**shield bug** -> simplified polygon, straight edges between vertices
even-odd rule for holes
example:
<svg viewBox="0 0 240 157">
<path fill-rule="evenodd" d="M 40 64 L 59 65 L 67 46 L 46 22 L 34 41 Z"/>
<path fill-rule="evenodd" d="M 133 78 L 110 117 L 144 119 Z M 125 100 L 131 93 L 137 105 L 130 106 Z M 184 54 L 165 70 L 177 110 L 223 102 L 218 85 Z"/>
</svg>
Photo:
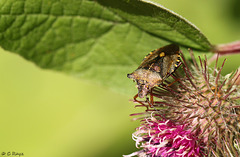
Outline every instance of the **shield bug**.
<svg viewBox="0 0 240 157">
<path fill-rule="evenodd" d="M 140 102 L 135 99 L 138 97 L 142 98 L 148 95 L 148 94 L 152 88 L 161 84 L 162 84 L 165 79 L 172 73 L 173 73 L 180 64 L 180 51 L 179 46 L 178 46 L 174 44 L 170 44 L 170 45 L 165 46 L 155 50 L 149 53 L 143 60 L 139 67 L 133 72 L 127 75 L 128 78 L 133 79 L 137 84 L 138 92 L 139 93 L 134 96 L 134 100 L 138 102 Z M 152 96 L 151 98 L 151 103 L 148 105 L 152 106 L 153 100 Z"/>
</svg>

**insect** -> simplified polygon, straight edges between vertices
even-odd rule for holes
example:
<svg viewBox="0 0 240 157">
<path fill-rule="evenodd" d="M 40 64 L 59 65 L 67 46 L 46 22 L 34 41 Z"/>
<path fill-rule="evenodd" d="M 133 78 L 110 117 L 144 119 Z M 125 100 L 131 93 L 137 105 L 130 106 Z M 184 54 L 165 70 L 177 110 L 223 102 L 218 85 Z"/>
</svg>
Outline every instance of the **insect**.
<svg viewBox="0 0 240 157">
<path fill-rule="evenodd" d="M 138 98 L 136 97 L 143 98 L 148 95 L 148 94 L 152 89 L 153 87 L 158 86 L 163 83 L 164 80 L 172 73 L 173 73 L 180 64 L 180 51 L 179 46 L 178 46 L 174 44 L 170 44 L 170 45 L 165 46 L 155 50 L 149 53 L 143 60 L 139 67 L 133 72 L 127 75 L 128 78 L 133 79 L 137 84 L 138 92 L 139 93 L 134 96 L 134 100 L 142 104 L 144 104 L 137 100 L 136 99 Z M 153 98 L 151 95 L 151 101 L 149 104 L 151 108 L 153 105 Z"/>
</svg>

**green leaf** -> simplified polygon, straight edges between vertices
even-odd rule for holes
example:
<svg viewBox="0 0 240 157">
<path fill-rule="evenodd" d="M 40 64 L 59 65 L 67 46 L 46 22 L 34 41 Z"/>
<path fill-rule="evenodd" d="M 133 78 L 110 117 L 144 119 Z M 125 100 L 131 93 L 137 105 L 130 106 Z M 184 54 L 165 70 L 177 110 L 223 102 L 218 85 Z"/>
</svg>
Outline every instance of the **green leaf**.
<svg viewBox="0 0 240 157">
<path fill-rule="evenodd" d="M 201 33 L 199 29 L 185 19 L 171 11 L 158 4 L 152 2 L 148 0 L 120 0 L 116 1 L 106 0 L 96 0 L 101 4 L 115 13 L 130 23 L 136 26 L 142 30 L 142 31 L 146 32 L 163 39 L 183 45 L 187 47 L 194 48 L 203 51 L 210 51 L 212 46 L 205 36 Z"/>
<path fill-rule="evenodd" d="M 115 1 L 109 0 L 90 1 L 85 0 L 0 0 L 0 46 L 9 51 L 16 53 L 33 62 L 42 68 L 60 71 L 83 79 L 90 80 L 109 87 L 120 92 L 131 93 L 137 89 L 131 88 L 130 92 L 128 87 L 134 87 L 134 84 L 125 76 L 132 71 L 139 65 L 141 61 L 148 52 L 152 50 L 173 42 L 189 47 L 204 51 L 210 51 L 211 45 L 206 38 L 200 31 L 183 19 L 160 6 L 136 0 L 130 0 L 126 1 L 122 0 Z"/>
</svg>

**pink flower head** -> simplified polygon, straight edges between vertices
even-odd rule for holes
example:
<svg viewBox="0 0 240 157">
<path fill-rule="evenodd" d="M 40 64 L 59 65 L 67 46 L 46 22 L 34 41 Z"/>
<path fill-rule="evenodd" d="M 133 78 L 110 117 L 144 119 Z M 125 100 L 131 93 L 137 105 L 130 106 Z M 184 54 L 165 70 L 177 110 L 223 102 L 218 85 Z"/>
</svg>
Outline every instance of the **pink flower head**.
<svg viewBox="0 0 240 157">
<path fill-rule="evenodd" d="M 195 157 L 200 156 L 201 152 L 201 147 L 198 138 L 196 134 L 191 132 L 191 128 L 187 130 L 185 125 L 177 125 L 172 122 L 168 120 L 163 121 L 155 119 L 159 116 L 155 115 L 154 118 L 152 115 L 150 118 L 146 118 L 141 125 L 133 135 L 133 139 L 136 141 L 136 145 L 142 147 L 145 153 L 153 157 L 180 157 L 178 156 L 187 157 Z"/>
</svg>

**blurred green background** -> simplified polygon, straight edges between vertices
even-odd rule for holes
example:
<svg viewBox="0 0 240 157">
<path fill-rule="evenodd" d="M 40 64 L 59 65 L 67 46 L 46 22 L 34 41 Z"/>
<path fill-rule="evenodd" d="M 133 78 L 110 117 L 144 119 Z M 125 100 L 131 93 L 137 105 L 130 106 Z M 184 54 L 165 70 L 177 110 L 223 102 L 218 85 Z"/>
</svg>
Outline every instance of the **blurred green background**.
<svg viewBox="0 0 240 157">
<path fill-rule="evenodd" d="M 130 153 L 137 150 L 131 136 L 139 122 L 132 122 L 129 114 L 142 111 L 134 108 L 134 104 L 129 102 L 133 95 L 122 95 L 111 91 L 99 85 L 93 84 L 85 80 L 81 80 L 55 72 L 41 69 L 17 55 L 0 49 L 0 122 L 1 126 L 0 133 L 0 153 L 5 152 L 15 152 L 24 153 L 24 157 L 115 157 Z M 204 1 L 183 0 L 179 1 L 173 0 L 154 0 L 157 2 L 183 16 L 197 26 L 209 39 L 213 44 L 228 43 L 236 40 L 240 40 L 240 0 L 232 0 L 224 1 L 220 0 Z M 240 55 L 229 56 L 222 73 L 226 74 L 236 69 L 239 65 Z"/>
</svg>

